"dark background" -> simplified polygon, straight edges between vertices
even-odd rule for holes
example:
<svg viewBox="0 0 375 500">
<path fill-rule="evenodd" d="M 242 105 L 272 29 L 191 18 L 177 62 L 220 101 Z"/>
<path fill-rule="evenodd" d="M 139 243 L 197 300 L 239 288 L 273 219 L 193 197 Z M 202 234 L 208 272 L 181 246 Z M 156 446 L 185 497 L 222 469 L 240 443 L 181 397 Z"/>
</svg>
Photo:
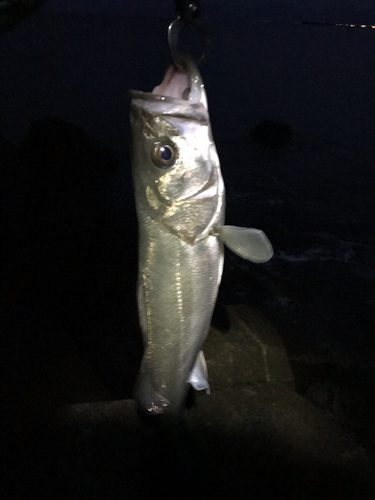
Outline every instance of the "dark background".
<svg viewBox="0 0 375 500">
<path fill-rule="evenodd" d="M 227 191 L 227 223 L 263 229 L 273 244 L 276 256 L 266 265 L 256 266 L 227 253 L 216 318 L 224 305 L 236 303 L 255 305 L 278 328 L 294 370 L 297 389 L 336 417 L 374 453 L 375 436 L 372 424 L 375 359 L 375 235 L 374 105 L 375 101 L 374 28 L 339 27 L 328 24 L 346 23 L 375 25 L 373 2 L 347 2 L 232 2 L 202 2 L 202 9 L 211 26 L 212 51 L 200 69 L 207 89 L 212 126 Z M 4 396 L 9 419 L 23 424 L 33 406 L 40 404 L 40 387 L 55 398 L 71 403 L 91 400 L 83 380 L 71 373 L 77 393 L 57 395 L 49 374 L 61 352 L 73 343 L 113 399 L 130 398 L 142 353 L 135 299 L 137 256 L 137 232 L 129 156 L 129 89 L 150 90 L 160 82 L 169 62 L 167 28 L 174 15 L 173 2 L 95 2 L 50 2 L 44 5 L 0 36 L 1 246 L 2 257 L 1 302 L 5 376 Z M 255 127 L 268 119 L 291 127 L 292 137 L 281 141 L 273 128 L 266 130 L 266 144 L 251 134 Z M 327 24 L 302 24 L 307 21 Z"/>
</svg>

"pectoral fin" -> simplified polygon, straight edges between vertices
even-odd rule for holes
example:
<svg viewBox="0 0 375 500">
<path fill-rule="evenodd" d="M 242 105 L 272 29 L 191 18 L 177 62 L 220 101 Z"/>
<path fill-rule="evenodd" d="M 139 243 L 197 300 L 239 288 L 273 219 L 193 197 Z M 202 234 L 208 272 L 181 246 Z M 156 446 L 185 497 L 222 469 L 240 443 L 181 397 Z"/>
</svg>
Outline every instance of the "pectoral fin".
<svg viewBox="0 0 375 500">
<path fill-rule="evenodd" d="M 192 386 L 196 390 L 200 391 L 201 390 L 205 390 L 209 395 L 210 391 L 210 387 L 208 381 L 208 376 L 207 367 L 203 351 L 199 351 L 195 364 L 191 373 L 188 381 Z"/>
<path fill-rule="evenodd" d="M 229 248 L 236 254 L 243 258 L 256 263 L 264 263 L 270 260 L 273 255 L 272 245 L 262 230 L 232 226 L 221 226 L 214 229 L 213 233 L 219 237 L 225 244 Z"/>
</svg>

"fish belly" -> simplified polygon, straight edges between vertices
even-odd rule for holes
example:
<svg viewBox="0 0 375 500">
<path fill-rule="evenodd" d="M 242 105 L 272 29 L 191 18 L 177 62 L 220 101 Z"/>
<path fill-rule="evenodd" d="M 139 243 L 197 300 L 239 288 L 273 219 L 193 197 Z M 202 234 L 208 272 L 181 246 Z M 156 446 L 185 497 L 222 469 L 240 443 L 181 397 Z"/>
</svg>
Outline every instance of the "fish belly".
<svg viewBox="0 0 375 500">
<path fill-rule="evenodd" d="M 177 236 L 167 231 L 162 224 L 148 221 L 140 226 L 140 234 L 138 290 L 138 302 L 141 326 L 144 338 L 145 350 L 141 372 L 152 390 L 167 400 L 167 407 L 169 411 L 177 410 L 183 403 L 187 394 L 189 376 L 209 329 L 222 272 L 223 262 L 223 247 L 217 237 L 210 235 L 193 245 L 188 244 Z M 147 401 L 141 403 L 147 406 Z"/>
</svg>

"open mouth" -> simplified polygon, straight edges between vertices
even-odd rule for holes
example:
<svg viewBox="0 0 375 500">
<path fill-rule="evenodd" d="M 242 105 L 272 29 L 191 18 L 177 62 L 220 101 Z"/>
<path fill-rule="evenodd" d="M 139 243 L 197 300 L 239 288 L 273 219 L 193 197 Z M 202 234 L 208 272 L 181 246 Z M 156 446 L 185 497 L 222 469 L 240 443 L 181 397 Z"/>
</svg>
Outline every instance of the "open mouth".
<svg viewBox="0 0 375 500">
<path fill-rule="evenodd" d="M 182 58 L 183 65 L 182 68 L 172 65 L 167 70 L 161 83 L 154 88 L 152 92 L 130 91 L 133 104 L 150 112 L 158 114 L 166 119 L 180 130 L 180 120 L 188 120 L 198 122 L 201 124 L 208 124 L 209 120 L 208 113 L 207 100 L 203 83 L 198 70 L 192 59 L 187 55 Z M 174 121 L 174 118 L 178 119 L 178 123 Z"/>
<path fill-rule="evenodd" d="M 200 75 L 192 59 L 187 54 L 183 58 L 183 68 L 172 65 L 168 68 L 161 84 L 155 87 L 152 92 L 153 95 L 180 100 L 187 101 L 191 104 L 195 104 L 202 103 L 204 108 L 207 108 L 204 95 L 204 86 Z"/>
<path fill-rule="evenodd" d="M 191 83 L 187 72 L 183 70 L 172 65 L 168 69 L 161 84 L 155 87 L 152 92 L 154 94 L 166 97 L 170 97 L 178 99 L 186 100 L 190 100 L 191 88 Z"/>
</svg>

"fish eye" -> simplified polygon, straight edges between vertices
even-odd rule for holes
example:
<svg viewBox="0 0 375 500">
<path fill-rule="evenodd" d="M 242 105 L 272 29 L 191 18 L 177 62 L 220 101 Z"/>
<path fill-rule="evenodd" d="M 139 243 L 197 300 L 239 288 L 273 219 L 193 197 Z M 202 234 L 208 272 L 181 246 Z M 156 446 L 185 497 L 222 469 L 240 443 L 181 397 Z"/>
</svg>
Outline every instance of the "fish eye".
<svg viewBox="0 0 375 500">
<path fill-rule="evenodd" d="M 160 168 L 166 169 L 171 168 L 174 164 L 176 160 L 176 148 L 171 142 L 167 141 L 159 141 L 154 143 L 152 151 L 152 159 L 155 165 Z"/>
</svg>

